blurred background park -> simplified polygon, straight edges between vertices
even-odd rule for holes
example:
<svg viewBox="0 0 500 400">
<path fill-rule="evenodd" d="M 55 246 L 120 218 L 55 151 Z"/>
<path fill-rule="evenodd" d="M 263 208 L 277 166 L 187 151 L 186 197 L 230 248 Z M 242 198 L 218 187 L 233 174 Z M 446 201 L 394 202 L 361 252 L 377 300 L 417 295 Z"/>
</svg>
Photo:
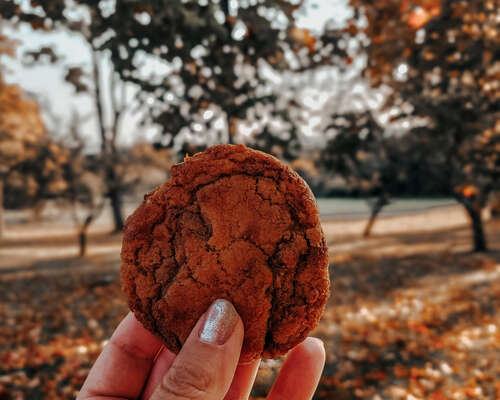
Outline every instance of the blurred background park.
<svg viewBox="0 0 500 400">
<path fill-rule="evenodd" d="M 1 0 L 0 5 L 0 399 L 74 399 L 97 355 L 128 308 L 119 288 L 121 232 L 125 220 L 149 190 L 168 179 L 170 167 L 188 155 L 218 143 L 240 143 L 275 155 L 301 174 L 316 195 L 330 252 L 333 293 L 319 327 L 312 333 L 326 341 L 327 364 L 315 399 L 500 399 L 500 21 L 500 0 L 32 0 Z M 282 359 L 263 361 L 253 395 L 264 398 Z"/>
</svg>

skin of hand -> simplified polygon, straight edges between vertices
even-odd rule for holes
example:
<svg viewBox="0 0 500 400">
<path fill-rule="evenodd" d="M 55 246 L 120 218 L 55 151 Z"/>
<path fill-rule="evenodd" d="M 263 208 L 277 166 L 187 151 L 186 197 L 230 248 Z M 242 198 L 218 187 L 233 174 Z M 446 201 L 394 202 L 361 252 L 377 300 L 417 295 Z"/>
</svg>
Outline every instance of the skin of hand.
<svg viewBox="0 0 500 400">
<path fill-rule="evenodd" d="M 248 399 L 261 359 L 245 364 L 238 364 L 244 334 L 243 323 L 231 303 L 225 300 L 216 300 L 196 324 L 177 356 L 165 348 L 159 339 L 148 331 L 129 313 L 119 325 L 93 366 L 76 400 L 109 400 L 138 399 L 161 400 L 193 400 L 197 399 L 214 400 L 241 400 Z M 267 398 L 269 400 L 304 400 L 311 399 L 318 384 L 325 361 L 325 352 L 323 344 L 319 339 L 308 338 L 290 351 L 278 376 Z"/>
</svg>

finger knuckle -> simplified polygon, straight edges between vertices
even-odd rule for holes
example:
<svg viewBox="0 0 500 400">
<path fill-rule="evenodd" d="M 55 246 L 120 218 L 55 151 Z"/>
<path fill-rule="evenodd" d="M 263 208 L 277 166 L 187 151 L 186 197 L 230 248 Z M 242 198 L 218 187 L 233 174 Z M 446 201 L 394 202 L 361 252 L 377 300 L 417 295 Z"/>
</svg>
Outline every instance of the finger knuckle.
<svg viewBox="0 0 500 400">
<path fill-rule="evenodd" d="M 165 393 L 176 397 L 189 399 L 202 398 L 207 394 L 215 383 L 213 374 L 203 367 L 189 363 L 182 363 L 184 364 L 173 365 L 170 370 L 165 376 L 161 383 L 162 389 Z"/>
</svg>

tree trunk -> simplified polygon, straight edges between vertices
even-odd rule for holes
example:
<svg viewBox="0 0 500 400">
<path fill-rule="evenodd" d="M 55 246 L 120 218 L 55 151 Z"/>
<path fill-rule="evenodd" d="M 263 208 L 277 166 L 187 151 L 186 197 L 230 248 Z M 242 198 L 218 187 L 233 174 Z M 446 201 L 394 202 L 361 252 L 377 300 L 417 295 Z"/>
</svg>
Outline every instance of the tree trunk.
<svg viewBox="0 0 500 400">
<path fill-rule="evenodd" d="M 481 209 L 477 209 L 476 207 L 470 205 L 464 204 L 464 206 L 469 216 L 471 221 L 471 225 L 473 233 L 474 248 L 474 252 L 483 252 L 487 251 L 487 243 L 485 234 L 484 227 L 481 215 Z"/>
<path fill-rule="evenodd" d="M 369 219 L 363 231 L 362 237 L 364 238 L 368 238 L 371 234 L 372 229 L 376 219 L 381 209 L 381 207 L 379 208 L 373 208 Z"/>
<path fill-rule="evenodd" d="M 3 236 L 4 232 L 4 201 L 3 197 L 4 191 L 4 186 L 3 177 L 0 176 L 0 240 Z"/>
<path fill-rule="evenodd" d="M 124 226 L 124 222 L 122 210 L 122 197 L 120 192 L 118 188 L 114 187 L 110 187 L 108 184 L 109 191 L 108 193 L 112 210 L 114 225 L 114 232 L 117 233 L 122 231 Z"/>
<path fill-rule="evenodd" d="M 115 169 L 115 152 L 113 151 L 109 159 L 104 161 L 106 164 L 106 180 L 107 194 L 110 201 L 112 212 L 114 227 L 113 232 L 117 233 L 122 231 L 124 226 L 124 221 L 122 207 L 122 197 L 120 177 L 117 176 Z"/>
<path fill-rule="evenodd" d="M 371 232 L 376 219 L 383 208 L 385 206 L 389 203 L 388 199 L 384 196 L 378 198 L 371 208 L 371 212 L 370 217 L 365 227 L 363 232 L 362 237 L 367 238 L 371 235 Z"/>
<path fill-rule="evenodd" d="M 79 257 L 82 258 L 86 256 L 87 250 L 87 228 L 85 227 L 80 230 L 78 235 L 79 247 Z"/>
<path fill-rule="evenodd" d="M 90 215 L 89 214 L 85 220 L 80 229 L 78 234 L 79 250 L 79 257 L 82 258 L 86 256 L 87 250 L 87 234 L 88 228 L 92 222 L 94 216 Z"/>
<path fill-rule="evenodd" d="M 233 135 L 236 133 L 235 130 L 236 129 L 235 122 L 235 118 L 231 117 L 229 117 L 227 118 L 228 138 L 228 144 L 235 144 Z"/>
<path fill-rule="evenodd" d="M 91 46 L 91 52 L 93 72 L 94 88 L 94 98 L 97 115 L 98 125 L 99 129 L 99 133 L 101 137 L 101 153 L 104 158 L 107 154 L 108 144 L 108 139 L 106 133 L 106 129 L 104 119 L 104 114 L 101 90 L 101 77 L 98 58 L 96 50 Z"/>
<path fill-rule="evenodd" d="M 97 50 L 91 47 L 91 54 L 93 67 L 94 89 L 94 97 L 97 113 L 99 130 L 101 138 L 101 161 L 104 165 L 105 175 L 105 180 L 107 191 L 111 206 L 114 224 L 113 232 L 118 232 L 122 231 L 124 224 L 122 210 L 121 187 L 121 183 L 115 172 L 116 154 L 116 141 L 117 131 L 113 132 L 111 138 L 108 137 L 104 119 L 104 104 L 102 100 L 101 76 L 99 62 L 97 55 Z M 115 94 L 111 93 L 112 97 Z M 115 124 L 119 121 L 114 121 Z"/>
<path fill-rule="evenodd" d="M 98 215 L 102 209 L 102 206 L 97 207 L 99 208 L 93 210 L 85 219 L 80 229 L 78 234 L 79 248 L 79 257 L 82 258 L 86 256 L 87 252 L 87 239 L 88 229 L 94 220 Z"/>
</svg>

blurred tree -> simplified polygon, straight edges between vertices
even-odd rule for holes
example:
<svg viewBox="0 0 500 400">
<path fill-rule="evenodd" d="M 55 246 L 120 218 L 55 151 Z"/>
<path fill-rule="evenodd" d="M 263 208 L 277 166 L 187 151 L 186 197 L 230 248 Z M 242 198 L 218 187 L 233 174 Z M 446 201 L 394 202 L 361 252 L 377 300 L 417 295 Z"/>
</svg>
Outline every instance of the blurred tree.
<svg viewBox="0 0 500 400">
<path fill-rule="evenodd" d="M 412 130 L 413 151 L 418 152 L 421 163 L 429 178 L 438 180 L 444 188 L 462 204 L 470 218 L 474 236 L 474 250 L 485 251 L 487 246 L 481 215 L 490 194 L 500 181 L 500 0 L 379 0 L 375 1 L 351 0 L 356 15 L 347 30 L 351 40 L 358 40 L 360 52 L 368 55 L 365 72 L 375 86 L 388 85 L 394 89 L 394 94 L 389 99 L 388 106 L 400 110 L 394 119 L 421 120 Z M 411 104 L 410 111 L 405 111 L 404 104 Z"/>
<path fill-rule="evenodd" d="M 369 197 L 368 203 L 371 210 L 369 219 L 363 233 L 364 238 L 369 236 L 377 217 L 384 207 L 390 203 L 392 197 L 403 191 L 402 187 L 408 178 L 405 145 L 400 138 L 387 137 L 385 130 L 377 121 L 371 111 L 358 112 L 354 111 L 331 115 L 331 122 L 326 128 L 328 135 L 331 136 L 321 153 L 319 160 L 321 167 L 340 175 L 345 181 L 348 188 Z"/>
<path fill-rule="evenodd" d="M 103 210 L 105 203 L 104 188 L 98 172 L 91 172 L 86 169 L 85 164 L 86 160 L 82 155 L 80 149 L 72 149 L 70 152 L 71 157 L 69 162 L 65 166 L 65 175 L 68 185 L 67 199 L 70 201 L 73 220 L 77 229 L 77 233 L 79 249 L 78 253 L 80 258 L 87 256 L 88 242 L 88 231 L 92 223 L 96 220 Z"/>
<path fill-rule="evenodd" d="M 102 166 L 106 179 L 106 190 L 105 195 L 109 198 L 113 213 L 114 231 L 121 231 L 123 225 L 122 196 L 125 190 L 122 174 L 118 172 L 117 165 L 124 165 L 116 142 L 123 124 L 124 115 L 135 105 L 128 100 L 126 84 L 121 80 L 109 60 L 109 56 L 99 44 L 101 37 L 107 30 L 106 24 L 99 5 L 95 2 L 74 2 L 70 4 L 58 1 L 47 0 L 39 2 L 35 1 L 21 5 L 13 1 L 7 1 L 0 3 L 0 17 L 13 23 L 26 22 L 30 24 L 33 29 L 50 30 L 65 30 L 79 35 L 89 47 L 90 73 L 84 68 L 80 66 L 67 66 L 63 65 L 64 57 L 58 56 L 56 47 L 44 46 L 37 50 L 32 50 L 25 53 L 23 61 L 26 65 L 31 65 L 48 60 L 52 64 L 58 63 L 66 69 L 64 80 L 73 86 L 76 93 L 88 93 L 92 98 L 96 111 L 101 147 L 100 147 Z"/>
<path fill-rule="evenodd" d="M 202 141 L 194 145 L 194 149 L 218 142 L 233 141 L 238 120 L 245 117 L 247 110 L 259 103 L 272 102 L 275 98 L 266 85 L 266 70 L 273 68 L 278 70 L 305 68 L 315 47 L 315 38 L 306 30 L 294 26 L 294 12 L 301 7 L 302 1 L 268 0 L 264 2 L 200 1 L 97 1 L 82 0 L 67 2 L 55 0 L 33 0 L 22 4 L 9 0 L 0 3 L 0 16 L 13 23 L 27 22 L 35 29 L 64 29 L 80 35 L 88 44 L 92 62 L 92 86 L 87 83 L 82 68 L 72 67 L 67 70 L 66 80 L 74 85 L 77 92 L 91 91 L 95 101 L 100 130 L 103 167 L 106 176 L 107 194 L 112 206 L 116 231 L 122 228 L 122 179 L 113 166 L 119 161 L 116 139 L 125 106 L 115 98 L 117 84 L 123 80 L 135 83 L 141 89 L 136 95 L 146 108 L 144 123 L 160 124 L 164 134 L 161 143 L 165 146 L 173 145 L 173 139 L 186 128 L 202 134 Z M 54 62 L 58 59 L 53 49 L 45 46 L 38 52 L 30 52 L 30 60 L 36 60 L 42 53 Z M 104 71 L 101 60 L 109 56 L 111 61 L 109 85 L 103 85 Z M 225 116 L 228 133 L 225 138 L 220 121 L 220 115 Z M 104 87 L 111 87 L 111 96 L 103 96 Z M 107 115 L 111 115 L 111 122 L 106 124 Z M 104 101 L 103 97 L 111 97 L 111 102 Z M 194 144 L 188 142 L 189 151 Z"/>
<path fill-rule="evenodd" d="M 314 50 L 315 41 L 308 31 L 296 28 L 294 24 L 294 12 L 301 7 L 302 1 L 270 0 L 263 2 L 203 1 L 168 1 L 168 7 L 162 2 L 148 0 L 140 2 L 117 2 L 115 11 L 109 18 L 109 26 L 115 33 L 105 45 L 112 51 L 113 62 L 123 78 L 132 81 L 141 87 L 144 101 L 155 103 L 150 109 L 149 121 L 160 124 L 164 134 L 163 143 L 167 146 L 173 145 L 173 139 L 185 128 L 195 132 L 202 132 L 219 131 L 215 142 L 233 142 L 239 120 L 244 119 L 248 110 L 259 104 L 271 103 L 276 99 L 267 84 L 266 74 L 271 70 L 283 70 L 303 67 L 309 53 Z M 145 73 L 146 61 L 157 63 L 165 72 Z M 221 114 L 225 118 L 226 138 L 220 122 Z"/>
<path fill-rule="evenodd" d="M 69 202 L 78 237 L 79 249 L 79 256 L 83 257 L 87 254 L 88 240 L 88 232 L 91 226 L 102 213 L 105 203 L 107 187 L 105 172 L 102 168 L 103 162 L 100 158 L 102 154 L 86 154 L 85 142 L 81 133 L 81 128 L 85 119 L 80 116 L 77 111 L 73 109 L 69 133 L 64 136 L 65 140 L 61 147 L 68 156 L 62 166 L 65 190 L 58 195 L 58 199 Z M 136 143 L 131 149 L 122 149 L 118 152 L 120 156 L 114 166 L 117 174 L 121 175 L 121 186 L 124 193 L 129 192 L 139 184 L 145 175 L 150 175 L 153 169 L 158 169 L 165 173 L 173 163 L 170 157 L 169 150 L 155 151 L 152 145 Z M 161 181 L 165 179 L 163 174 Z"/>
<path fill-rule="evenodd" d="M 79 132 L 81 124 L 81 121 L 77 113 L 73 111 L 70 128 L 71 146 L 67 146 L 66 150 L 68 154 L 67 162 L 63 166 L 63 175 L 67 186 L 62 198 L 70 202 L 73 220 L 77 229 L 77 233 L 79 249 L 79 257 L 85 257 L 87 253 L 88 235 L 88 231 L 93 222 L 97 219 L 104 207 L 105 202 L 106 182 L 105 172 L 100 167 L 100 163 L 96 161 L 95 157 L 89 157 L 84 154 L 85 145 Z"/>
<path fill-rule="evenodd" d="M 26 96 L 18 86 L 5 84 L 0 75 L 0 238 L 3 230 L 4 181 L 12 171 L 38 158 L 42 149 L 46 148 L 47 140 L 45 133 L 45 128 L 37 104 Z M 36 168 L 40 169 L 40 165 Z"/>
<path fill-rule="evenodd" d="M 66 189 L 66 183 L 63 177 L 62 167 L 67 161 L 67 155 L 65 149 L 46 136 L 36 143 L 36 153 L 31 157 L 24 159 L 11 168 L 5 179 L 5 204 L 7 208 L 14 209 L 32 207 L 35 213 L 34 217 L 38 217 L 46 200 L 59 198 Z"/>
</svg>

